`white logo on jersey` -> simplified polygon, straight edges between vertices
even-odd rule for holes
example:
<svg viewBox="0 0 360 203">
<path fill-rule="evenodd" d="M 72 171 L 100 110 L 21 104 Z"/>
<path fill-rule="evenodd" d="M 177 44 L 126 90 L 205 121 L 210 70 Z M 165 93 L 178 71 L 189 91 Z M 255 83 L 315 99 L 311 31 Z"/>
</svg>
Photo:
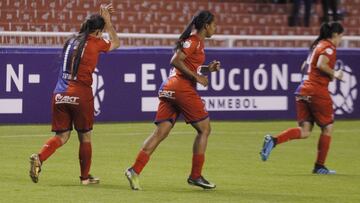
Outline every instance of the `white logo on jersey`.
<svg viewBox="0 0 360 203">
<path fill-rule="evenodd" d="M 325 52 L 330 55 L 332 55 L 334 51 L 332 50 L 334 49 L 328 48 L 324 50 L 326 51 Z"/>
<path fill-rule="evenodd" d="M 189 48 L 191 45 L 191 41 L 189 40 L 185 41 L 183 44 L 183 48 Z"/>
<path fill-rule="evenodd" d="M 343 71 L 343 81 L 336 80 L 332 81 L 329 85 L 329 90 L 331 94 L 332 97 L 334 110 L 336 115 L 342 115 L 345 113 L 351 114 L 354 110 L 354 104 L 357 97 L 358 92 L 357 87 L 357 83 L 355 75 L 353 75 L 352 70 L 349 66 L 345 65 L 344 65 L 343 61 L 339 60 L 337 60 L 334 69 L 337 70 L 342 69 Z"/>
<path fill-rule="evenodd" d="M 77 105 L 79 104 L 77 100 L 79 99 L 79 97 L 71 96 L 64 96 L 60 94 L 56 94 L 54 100 L 55 98 L 55 104 L 70 104 Z"/>
<path fill-rule="evenodd" d="M 174 97 L 175 91 L 165 90 L 159 90 L 158 94 L 160 98 L 162 97 L 171 99 L 175 99 L 175 95 Z"/>
<path fill-rule="evenodd" d="M 94 98 L 94 115 L 97 116 L 101 113 L 100 107 L 101 109 L 101 103 L 103 102 L 105 93 L 104 85 L 104 81 L 102 75 L 99 74 L 99 71 L 96 67 L 95 70 L 93 74 L 92 75 L 93 81 L 92 86 L 92 90 Z"/>
</svg>

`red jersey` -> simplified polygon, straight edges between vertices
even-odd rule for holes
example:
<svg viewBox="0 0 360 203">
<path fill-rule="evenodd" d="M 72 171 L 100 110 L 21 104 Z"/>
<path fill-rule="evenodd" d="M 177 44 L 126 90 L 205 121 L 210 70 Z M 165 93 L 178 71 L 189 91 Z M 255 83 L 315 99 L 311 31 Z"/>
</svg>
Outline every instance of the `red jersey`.
<svg viewBox="0 0 360 203">
<path fill-rule="evenodd" d="M 85 88 L 89 90 L 86 92 L 91 92 L 92 78 L 92 74 L 94 71 L 98 61 L 98 57 L 101 52 L 106 52 L 109 50 L 111 43 L 103 38 L 99 38 L 89 35 L 86 42 L 80 62 L 77 73 L 74 78 L 73 76 L 72 78 L 73 64 L 71 55 L 72 56 L 77 47 L 77 46 L 72 39 L 69 43 L 65 48 L 64 56 L 62 57 L 62 61 L 61 68 L 56 87 L 53 93 L 59 93 L 63 92 L 72 93 L 78 93 Z"/>
<path fill-rule="evenodd" d="M 183 115 L 187 123 L 194 123 L 205 119 L 209 116 L 202 101 L 195 88 L 196 83 L 190 80 L 178 70 L 174 68 L 168 79 L 164 81 L 159 91 L 160 102 L 158 108 L 155 123 L 160 123 L 164 121 L 169 121 L 174 124 L 180 113 Z M 197 35 L 192 35 L 184 41 L 181 51 L 186 55 L 184 62 L 187 68 L 192 72 L 197 73 L 198 67 L 202 65 L 205 61 L 204 44 L 203 40 Z"/>
<path fill-rule="evenodd" d="M 320 70 L 317 66 L 318 60 L 321 55 L 325 55 L 329 60 L 328 64 L 331 69 L 333 69 L 335 65 L 336 61 L 336 47 L 330 41 L 326 40 L 321 40 L 318 44 L 314 49 L 310 58 L 308 70 L 308 78 L 306 76 L 298 88 L 296 94 L 307 96 L 311 96 L 315 95 L 323 97 L 329 97 L 328 85 L 331 80 L 330 76 Z"/>
<path fill-rule="evenodd" d="M 181 50 L 186 56 L 184 63 L 188 69 L 195 73 L 197 72 L 199 66 L 200 66 L 205 62 L 204 42 L 199 36 L 195 34 L 196 35 L 191 35 L 189 38 L 184 41 L 183 46 Z M 164 82 L 161 88 L 166 90 L 169 89 L 185 90 L 189 87 L 195 87 L 196 83 L 192 81 L 185 76 L 178 69 L 174 68 L 167 81 Z"/>
</svg>

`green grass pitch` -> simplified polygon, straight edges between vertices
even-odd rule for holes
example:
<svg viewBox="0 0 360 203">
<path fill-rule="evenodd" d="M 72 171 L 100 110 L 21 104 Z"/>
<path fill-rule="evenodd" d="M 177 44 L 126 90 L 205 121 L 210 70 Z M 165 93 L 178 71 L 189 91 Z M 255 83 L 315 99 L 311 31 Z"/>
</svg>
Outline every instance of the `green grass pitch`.
<svg viewBox="0 0 360 203">
<path fill-rule="evenodd" d="M 66 144 L 44 163 L 38 184 L 32 183 L 28 175 L 30 155 L 38 151 L 47 138 L 51 136 L 48 125 L 0 126 L 0 202 L 145 202 L 185 202 L 190 203 L 199 202 L 203 203 L 210 202 L 302 202 L 306 203 L 323 202 L 360 202 L 360 121 L 343 121 L 335 122 L 335 130 L 327 162 L 329 168 L 337 170 L 338 175 L 312 175 L 311 171 L 315 159 L 319 128 L 315 128 L 311 137 L 305 140 L 295 140 L 276 147 L 267 162 L 262 162 L 259 156 L 264 134 L 269 133 L 275 134 L 297 124 L 293 121 L 251 122 L 212 122 L 212 134 L 209 139 L 203 176 L 217 184 L 217 188 L 211 192 L 187 185 L 186 180 L 191 167 L 192 147 L 195 132 L 191 127 L 179 121 L 167 139 L 159 146 L 141 175 L 142 191 L 131 191 L 123 171 L 132 164 L 144 139 L 153 131 L 154 125 L 150 123 L 127 123 L 95 124 L 93 134 L 93 155 L 92 174 L 101 177 L 100 185 L 84 186 L 79 185 L 78 142 L 75 132 Z"/>
</svg>

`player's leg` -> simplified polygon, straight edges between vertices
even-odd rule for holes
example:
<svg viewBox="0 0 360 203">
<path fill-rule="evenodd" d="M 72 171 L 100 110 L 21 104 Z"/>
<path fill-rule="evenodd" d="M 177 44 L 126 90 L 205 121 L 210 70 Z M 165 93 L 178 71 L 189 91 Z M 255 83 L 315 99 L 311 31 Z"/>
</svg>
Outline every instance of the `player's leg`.
<svg viewBox="0 0 360 203">
<path fill-rule="evenodd" d="M 304 3 L 305 10 L 304 17 L 304 25 L 305 27 L 309 27 L 310 26 L 311 10 L 311 8 L 313 3 L 312 1 L 314 0 L 305 0 Z"/>
<path fill-rule="evenodd" d="M 182 97 L 178 98 L 177 102 L 181 111 L 184 116 L 186 122 L 191 124 L 197 132 L 193 145 L 192 169 L 190 175 L 187 180 L 189 184 L 201 187 L 205 189 L 212 189 L 216 187 L 215 184 L 208 182 L 202 175 L 202 170 L 205 160 L 205 154 L 208 140 L 211 130 L 209 115 L 206 110 L 205 106 L 197 92 L 194 90 L 185 93 Z"/>
<path fill-rule="evenodd" d="M 74 117 L 74 125 L 76 130 L 78 134 L 79 144 L 79 155 L 80 173 L 81 171 L 80 179 L 80 183 L 84 185 L 93 184 L 97 184 L 100 182 L 99 178 L 93 176 L 89 174 L 91 166 L 92 158 L 92 145 L 91 140 L 92 132 L 94 121 L 94 108 L 93 97 L 88 94 L 80 94 L 79 105 L 72 105 L 72 109 Z"/>
<path fill-rule="evenodd" d="M 81 174 L 80 179 L 81 184 L 85 185 L 92 184 L 97 184 L 101 181 L 100 180 L 99 178 L 93 176 L 89 173 L 90 171 L 92 159 L 92 151 L 91 136 L 91 132 L 93 131 L 88 131 L 86 132 L 78 132 L 79 146 L 79 156 L 80 170 Z"/>
<path fill-rule="evenodd" d="M 30 157 L 30 169 L 29 174 L 31 178 L 34 183 L 37 183 L 41 171 L 41 167 L 44 161 L 45 161 L 60 147 L 64 144 L 66 143 L 70 136 L 70 131 L 65 131 L 67 132 L 56 133 L 56 135 L 48 139 L 45 144 L 41 148 L 39 153 L 32 154 Z"/>
<path fill-rule="evenodd" d="M 328 15 L 329 7 L 329 0 L 321 0 L 321 2 L 323 13 L 322 22 L 329 22 L 329 13 Z"/>
<path fill-rule="evenodd" d="M 330 170 L 325 167 L 325 162 L 327 157 L 331 142 L 331 137 L 333 129 L 333 110 L 331 98 L 325 99 L 319 99 L 315 98 L 313 102 L 314 108 L 316 108 L 317 109 L 314 115 L 316 119 L 317 124 L 321 127 L 321 132 L 318 143 L 317 150 L 317 156 L 315 164 L 313 171 L 313 173 L 320 174 L 335 174 L 335 170 Z"/>
<path fill-rule="evenodd" d="M 325 163 L 328 153 L 330 146 L 331 140 L 331 136 L 333 125 L 334 124 L 330 124 L 322 128 L 321 135 L 320 135 L 317 147 L 317 156 L 315 164 L 313 171 L 313 173 L 318 174 L 334 174 L 337 172 L 336 171 L 326 168 Z"/>
<path fill-rule="evenodd" d="M 194 141 L 193 147 L 193 151 L 192 166 L 191 173 L 187 181 L 188 181 L 189 184 L 201 187 L 205 189 L 212 189 L 216 187 L 216 185 L 206 180 L 202 175 L 202 170 L 205 160 L 205 154 L 209 136 L 211 131 L 210 122 L 209 116 L 205 118 L 205 119 L 198 122 L 191 122 L 192 126 L 196 129 L 197 133 L 197 135 Z"/>
<path fill-rule="evenodd" d="M 291 128 L 288 129 L 275 136 L 267 135 L 265 135 L 263 145 L 260 154 L 262 160 L 266 162 L 269 157 L 271 152 L 274 148 L 277 145 L 296 139 L 303 139 L 309 137 L 311 133 L 313 126 L 313 120 L 308 100 L 304 98 L 305 99 L 301 99 L 297 97 L 296 99 L 297 117 L 299 127 Z"/>
<path fill-rule="evenodd" d="M 146 165 L 150 159 L 150 155 L 154 152 L 157 147 L 168 135 L 173 126 L 172 122 L 167 121 L 163 121 L 165 122 L 158 123 L 153 133 L 145 140 L 143 145 L 137 156 L 135 161 L 133 165 L 125 171 L 125 175 L 130 183 L 130 187 L 134 190 L 139 190 L 141 189 L 139 181 L 139 176 L 143 169 Z"/>
<path fill-rule="evenodd" d="M 300 6 L 301 0 L 294 0 L 293 3 L 292 7 L 291 14 L 289 17 L 288 25 L 290 26 L 294 26 L 298 25 L 298 21 Z"/>
<path fill-rule="evenodd" d="M 56 132 L 56 135 L 48 139 L 45 144 L 41 148 L 39 153 L 32 154 L 30 157 L 30 169 L 29 174 L 33 182 L 37 183 L 41 168 L 42 163 L 48 159 L 57 149 L 67 142 L 70 136 L 70 133 L 72 129 L 72 119 L 70 115 L 67 111 L 66 104 L 55 104 L 53 97 L 52 110 L 53 108 L 52 123 L 52 131 Z"/>
<path fill-rule="evenodd" d="M 125 170 L 125 175 L 130 183 L 130 187 L 134 190 L 140 190 L 141 188 L 139 182 L 139 176 L 143 169 L 146 165 L 150 159 L 150 155 L 154 152 L 158 145 L 166 138 L 173 127 L 176 120 L 178 116 L 178 112 L 173 106 L 171 102 L 165 100 L 161 100 L 159 104 L 157 113 L 155 121 L 156 127 L 153 133 L 144 141 L 143 145 L 138 154 L 132 166 Z"/>
</svg>

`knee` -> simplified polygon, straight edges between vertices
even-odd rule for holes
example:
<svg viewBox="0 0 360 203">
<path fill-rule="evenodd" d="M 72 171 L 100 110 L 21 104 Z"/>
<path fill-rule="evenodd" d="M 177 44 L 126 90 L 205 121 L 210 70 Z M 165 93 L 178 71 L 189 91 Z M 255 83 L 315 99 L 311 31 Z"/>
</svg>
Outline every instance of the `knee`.
<svg viewBox="0 0 360 203">
<path fill-rule="evenodd" d="M 65 143 L 69 140 L 70 134 L 69 132 L 66 132 L 62 133 L 58 133 L 54 136 L 60 137 L 59 138 L 61 141 L 62 145 L 67 144 Z"/>
<path fill-rule="evenodd" d="M 153 133 L 155 134 L 151 135 L 157 140 L 160 141 L 164 140 L 169 134 L 169 133 L 168 131 L 160 130 L 156 132 Z"/>
<path fill-rule="evenodd" d="M 204 127 L 199 130 L 198 129 L 198 134 L 202 136 L 209 136 L 211 132 L 211 128 L 209 124 L 208 126 Z"/>
<path fill-rule="evenodd" d="M 91 142 L 91 136 L 90 135 L 86 135 L 82 137 L 81 142 Z"/>
<path fill-rule="evenodd" d="M 322 134 L 325 135 L 329 135 L 329 137 L 332 133 L 332 130 L 330 129 L 325 128 L 322 130 Z"/>
<path fill-rule="evenodd" d="M 310 131 L 305 131 L 301 133 L 301 137 L 302 139 L 306 139 L 306 138 L 310 137 L 311 133 Z"/>
<path fill-rule="evenodd" d="M 306 139 L 306 138 L 310 137 L 311 133 L 311 130 L 302 128 L 301 131 L 301 137 L 302 139 Z"/>
<path fill-rule="evenodd" d="M 80 142 L 91 142 L 91 131 L 88 132 L 84 133 L 82 133 L 78 132 L 79 143 Z"/>
<path fill-rule="evenodd" d="M 157 135 L 159 140 L 161 141 L 168 137 L 168 133 L 161 133 Z"/>
<path fill-rule="evenodd" d="M 66 144 L 66 143 L 68 140 L 69 139 L 62 136 L 59 136 L 59 137 L 61 141 L 62 145 Z"/>
</svg>

